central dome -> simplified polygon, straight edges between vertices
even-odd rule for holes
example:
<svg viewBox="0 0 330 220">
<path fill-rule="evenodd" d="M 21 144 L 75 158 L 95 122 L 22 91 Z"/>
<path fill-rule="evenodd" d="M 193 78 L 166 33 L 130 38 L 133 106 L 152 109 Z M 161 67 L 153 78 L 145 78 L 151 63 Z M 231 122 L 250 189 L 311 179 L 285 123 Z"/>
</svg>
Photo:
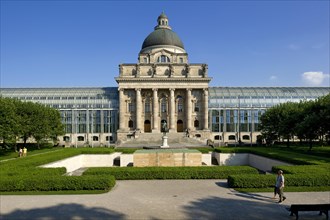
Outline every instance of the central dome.
<svg viewBox="0 0 330 220">
<path fill-rule="evenodd" d="M 184 49 L 183 43 L 182 42 L 176 33 L 171 30 L 167 29 L 159 28 L 161 29 L 157 29 L 148 35 L 146 39 L 145 39 L 143 43 L 142 48 L 143 49 L 147 47 L 159 45 L 163 45 L 176 46 L 181 48 Z"/>
<path fill-rule="evenodd" d="M 167 16 L 163 13 L 158 17 L 157 22 L 158 20 L 158 25 L 156 26 L 154 31 L 148 35 L 144 41 L 142 46 L 142 50 L 148 47 L 155 46 L 175 46 L 184 49 L 183 43 L 182 42 L 176 33 L 172 31 L 170 26 L 168 24 L 168 20 Z"/>
</svg>

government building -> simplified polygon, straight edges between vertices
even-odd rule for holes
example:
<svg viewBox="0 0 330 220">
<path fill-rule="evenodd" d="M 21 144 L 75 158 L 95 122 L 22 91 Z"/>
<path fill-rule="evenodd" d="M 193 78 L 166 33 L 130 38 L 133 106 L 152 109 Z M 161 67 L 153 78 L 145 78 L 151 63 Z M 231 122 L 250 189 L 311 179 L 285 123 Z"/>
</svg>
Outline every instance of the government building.
<svg viewBox="0 0 330 220">
<path fill-rule="evenodd" d="M 120 64 L 117 77 L 114 77 L 119 87 L 79 88 L 1 88 L 1 96 L 19 99 L 19 100 L 37 102 L 55 108 L 60 111 L 66 134 L 58 139 L 61 146 L 107 146 L 115 144 L 119 147 L 128 145 L 154 143 L 161 143 L 162 132 L 166 131 L 169 137 L 178 142 L 206 144 L 207 139 L 223 145 L 240 142 L 251 144 L 261 140 L 259 125 L 261 115 L 269 108 L 280 103 L 289 102 L 298 102 L 302 100 L 312 100 L 330 93 L 329 87 L 209 87 L 210 80 L 207 63 L 189 63 L 188 55 L 181 40 L 171 27 L 167 16 L 163 13 L 158 17 L 156 28 L 144 39 L 137 63 L 128 63 Z"/>
</svg>

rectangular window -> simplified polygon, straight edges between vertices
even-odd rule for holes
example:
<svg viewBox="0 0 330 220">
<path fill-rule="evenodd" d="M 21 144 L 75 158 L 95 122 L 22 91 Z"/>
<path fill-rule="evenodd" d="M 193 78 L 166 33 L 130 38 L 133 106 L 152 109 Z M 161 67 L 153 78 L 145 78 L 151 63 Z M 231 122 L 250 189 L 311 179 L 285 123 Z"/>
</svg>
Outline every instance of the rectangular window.
<svg viewBox="0 0 330 220">
<path fill-rule="evenodd" d="M 199 104 L 198 100 L 195 104 L 195 109 L 194 107 L 195 111 L 195 112 L 199 112 L 200 109 Z"/>
<path fill-rule="evenodd" d="M 132 102 L 128 103 L 128 112 L 134 112 L 135 111 L 135 107 L 134 103 L 130 103 Z"/>
</svg>

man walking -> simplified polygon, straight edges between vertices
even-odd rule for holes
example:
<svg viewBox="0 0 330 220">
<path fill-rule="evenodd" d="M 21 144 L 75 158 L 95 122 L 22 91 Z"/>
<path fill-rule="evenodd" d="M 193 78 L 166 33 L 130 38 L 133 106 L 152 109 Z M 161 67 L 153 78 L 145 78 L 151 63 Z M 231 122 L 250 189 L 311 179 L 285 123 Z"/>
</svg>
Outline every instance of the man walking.
<svg viewBox="0 0 330 220">
<path fill-rule="evenodd" d="M 280 170 L 279 169 L 278 174 L 276 181 L 276 187 L 278 191 L 277 192 L 279 195 L 279 200 L 278 204 L 279 203 L 283 202 L 286 198 L 284 195 L 284 184 L 285 180 L 284 179 L 283 172 L 284 171 Z"/>
</svg>

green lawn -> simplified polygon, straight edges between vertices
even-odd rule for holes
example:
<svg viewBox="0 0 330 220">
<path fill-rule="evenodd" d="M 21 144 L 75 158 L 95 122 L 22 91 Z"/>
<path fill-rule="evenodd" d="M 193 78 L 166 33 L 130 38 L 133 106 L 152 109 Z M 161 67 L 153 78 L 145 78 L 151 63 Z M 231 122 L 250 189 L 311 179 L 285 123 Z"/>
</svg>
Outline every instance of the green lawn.
<svg viewBox="0 0 330 220">
<path fill-rule="evenodd" d="M 102 193 L 110 190 L 114 184 L 111 179 L 108 180 L 110 174 L 87 176 L 81 178 L 82 183 L 81 185 L 78 178 L 62 177 L 66 170 L 60 168 L 37 168 L 38 166 L 70 157 L 81 154 L 107 154 L 119 151 L 125 153 L 133 153 L 136 149 L 92 148 L 74 148 L 48 147 L 42 149 L 28 148 L 28 156 L 24 158 L 18 158 L 16 152 L 11 152 L 0 149 L 0 181 L 3 188 L 0 187 L 0 194 L 29 194 L 71 194 L 94 193 Z M 330 165 L 330 156 L 329 158 L 330 146 L 326 147 L 314 147 L 312 151 L 308 151 L 308 147 L 223 147 L 214 149 L 210 148 L 203 149 L 204 153 L 214 150 L 218 152 L 231 153 L 229 152 L 243 153 L 252 153 L 267 157 L 286 161 L 294 164 L 299 165 L 304 165 L 301 170 L 298 165 L 294 170 L 291 165 L 292 175 L 304 175 L 303 172 L 316 174 L 325 172 Z M 323 186 L 295 186 L 287 186 L 286 191 L 298 192 L 303 191 L 330 191 L 330 184 Z M 236 190 L 247 192 L 273 192 L 273 187 L 268 187 L 264 188 L 244 188 Z M 37 187 L 30 190 L 24 190 L 27 183 L 31 184 L 40 185 L 41 191 Z M 15 184 L 15 192 L 11 191 L 5 190 L 6 184 L 10 187 Z M 53 184 L 50 188 L 54 190 L 47 190 L 47 184 Z M 328 174 L 323 178 L 329 178 Z M 92 186 L 97 184 L 99 188 Z M 288 172 L 290 171 L 290 167 L 288 167 Z"/>
</svg>

